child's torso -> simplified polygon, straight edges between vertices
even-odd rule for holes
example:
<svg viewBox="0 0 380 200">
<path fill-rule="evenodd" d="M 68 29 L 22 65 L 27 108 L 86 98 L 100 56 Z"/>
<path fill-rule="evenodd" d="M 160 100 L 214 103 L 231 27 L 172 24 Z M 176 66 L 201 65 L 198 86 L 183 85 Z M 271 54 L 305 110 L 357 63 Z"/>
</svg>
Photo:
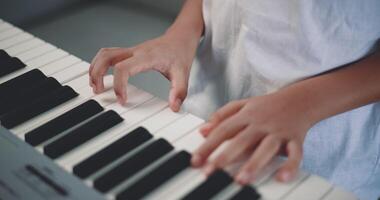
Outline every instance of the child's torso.
<svg viewBox="0 0 380 200">
<path fill-rule="evenodd" d="M 204 0 L 203 12 L 205 21 L 205 35 L 199 49 L 197 62 L 193 67 L 190 79 L 189 97 L 185 102 L 185 107 L 193 113 L 205 118 L 219 107 L 232 100 L 274 92 L 282 87 L 300 80 L 331 70 L 362 58 L 371 52 L 375 47 L 376 40 L 380 38 L 380 0 L 338 0 L 334 1 L 328 0 L 265 0 Z M 370 176 L 379 170 L 378 161 L 380 138 L 379 121 L 380 105 L 374 104 L 326 120 L 320 123 L 311 130 L 305 142 L 305 159 L 304 167 L 340 183 L 344 180 L 360 181 L 355 184 L 345 185 L 351 189 L 363 184 L 369 177 L 362 177 L 350 179 L 333 170 L 362 171 L 372 170 Z M 319 148 L 331 145 L 335 148 L 325 149 L 327 155 L 319 157 Z M 340 163 L 330 161 L 338 158 L 330 156 L 334 154 L 340 156 Z M 362 161 L 361 165 L 350 165 L 350 159 L 356 163 Z M 342 146 L 333 144 L 340 144 L 347 148 L 356 148 L 341 150 Z M 323 169 L 320 164 L 328 165 Z M 371 146 L 364 148 L 371 142 Z M 378 134 L 367 134 L 373 132 Z"/>
</svg>

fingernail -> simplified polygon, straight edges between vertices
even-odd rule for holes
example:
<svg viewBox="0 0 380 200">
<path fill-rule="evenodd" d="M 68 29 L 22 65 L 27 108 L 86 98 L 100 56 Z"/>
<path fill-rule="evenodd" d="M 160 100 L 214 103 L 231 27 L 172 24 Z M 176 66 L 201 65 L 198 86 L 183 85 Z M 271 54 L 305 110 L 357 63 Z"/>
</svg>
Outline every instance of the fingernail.
<svg viewBox="0 0 380 200">
<path fill-rule="evenodd" d="M 237 177 L 236 178 L 237 182 L 241 184 L 246 184 L 250 182 L 250 174 L 248 172 L 242 171 L 244 172 L 239 173 Z"/>
<path fill-rule="evenodd" d="M 281 173 L 281 177 L 282 181 L 285 181 L 286 182 L 290 180 L 291 178 L 291 173 L 287 171 L 285 171 Z"/>
<path fill-rule="evenodd" d="M 191 163 L 192 161 L 193 166 L 197 167 L 201 165 L 202 164 L 202 160 L 200 156 L 196 154 L 192 156 Z"/>
<path fill-rule="evenodd" d="M 208 175 L 212 174 L 214 172 L 215 168 L 213 165 L 209 164 L 210 165 L 207 165 L 204 169 L 205 174 Z"/>
</svg>

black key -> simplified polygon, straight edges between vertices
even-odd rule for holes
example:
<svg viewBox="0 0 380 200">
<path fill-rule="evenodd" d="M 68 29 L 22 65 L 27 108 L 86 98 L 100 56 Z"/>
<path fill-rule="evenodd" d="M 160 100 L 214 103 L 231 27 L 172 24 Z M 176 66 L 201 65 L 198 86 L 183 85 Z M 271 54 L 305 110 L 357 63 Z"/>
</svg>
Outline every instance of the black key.
<svg viewBox="0 0 380 200">
<path fill-rule="evenodd" d="M 54 159 L 64 154 L 65 153 L 70 151 L 78 146 L 99 135 L 103 132 L 119 123 L 124 120 L 114 111 L 111 110 L 101 114 L 90 121 L 79 127 L 73 130 L 67 134 L 49 144 L 44 147 L 44 153 L 51 158 Z"/>
<path fill-rule="evenodd" d="M 41 71 L 37 69 L 33 69 L 33 70 L 27 72 L 21 75 L 7 81 L 1 84 L 0 85 L 0 99 L 2 99 L 7 96 L 11 94 L 24 91 L 31 86 L 38 82 L 42 81 L 42 80 L 47 78 Z"/>
<path fill-rule="evenodd" d="M 21 105 L 25 104 L 25 105 L 30 103 L 44 95 L 54 91 L 61 87 L 62 87 L 60 83 L 58 81 L 51 77 L 50 77 L 34 85 L 26 91 L 24 92 L 15 93 L 14 95 L 10 95 L 0 100 L 0 115 L 4 114 L 20 106 Z"/>
<path fill-rule="evenodd" d="M 136 182 L 136 183 L 117 194 L 116 199 L 118 200 L 127 199 L 131 200 L 136 199 L 140 199 L 147 194 L 157 188 L 162 184 L 169 180 L 185 169 L 190 166 L 190 161 L 191 155 L 185 151 L 181 151 L 172 157 L 157 168 Z"/>
<path fill-rule="evenodd" d="M 68 86 L 64 86 L 60 88 L 34 101 L 34 102 L 24 106 L 20 105 L 20 107 L 0 116 L 0 122 L 4 127 L 9 129 L 14 127 L 24 122 L 57 106 L 79 95 L 73 89 Z"/>
<path fill-rule="evenodd" d="M 198 186 L 192 191 L 184 197 L 183 196 L 183 200 L 204 199 L 210 199 L 221 191 L 233 181 L 233 179 L 225 172 L 221 170 L 217 170 L 211 175 L 207 178 L 207 180 Z"/>
<path fill-rule="evenodd" d="M 249 186 L 244 186 L 239 192 L 229 199 L 232 200 L 259 200 L 261 196 L 255 189 Z"/>
<path fill-rule="evenodd" d="M 13 58 L 1 60 L 0 63 L 0 69 L 1 67 L 0 73 L 0 77 L 2 77 L 6 75 L 16 71 L 25 67 L 26 65 L 17 58 L 11 57 Z"/>
<path fill-rule="evenodd" d="M 31 131 L 25 134 L 25 141 L 33 146 L 36 146 L 52 138 L 69 129 L 100 112 L 104 110 L 103 107 L 93 100 L 90 100 L 86 102 L 59 116 L 42 125 Z"/>
<path fill-rule="evenodd" d="M 102 176 L 98 178 L 94 181 L 94 187 L 102 192 L 106 192 L 138 172 L 174 149 L 172 145 L 170 145 L 167 141 L 163 139 L 159 139 L 148 146 L 141 151 L 137 153 L 114 168 Z"/>
<path fill-rule="evenodd" d="M 12 58 L 11 57 L 6 51 L 1 49 L 0 52 L 0 62 L 3 60 L 8 59 Z"/>
<path fill-rule="evenodd" d="M 145 128 L 139 127 L 116 141 L 78 164 L 74 166 L 73 171 L 74 174 L 81 178 L 86 178 L 93 173 L 126 154 L 140 145 L 147 141 L 153 137 Z"/>
<path fill-rule="evenodd" d="M 0 54 L 0 77 L 1 77 L 13 72 L 25 67 L 26 65 L 17 58 L 13 57 L 10 57 L 6 52 L 2 50 L 2 51 Z"/>
</svg>

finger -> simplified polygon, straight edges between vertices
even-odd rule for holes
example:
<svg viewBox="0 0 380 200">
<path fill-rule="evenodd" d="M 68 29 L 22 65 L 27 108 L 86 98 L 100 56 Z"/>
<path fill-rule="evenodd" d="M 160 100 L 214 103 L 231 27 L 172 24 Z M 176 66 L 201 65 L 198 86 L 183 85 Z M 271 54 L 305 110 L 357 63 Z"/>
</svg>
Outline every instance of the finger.
<svg viewBox="0 0 380 200">
<path fill-rule="evenodd" d="M 298 170 L 300 163 L 302 159 L 302 144 L 299 143 L 294 140 L 287 142 L 286 148 L 288 153 L 288 158 L 283 164 L 277 172 L 276 177 L 276 179 L 283 182 L 290 181 L 296 174 Z"/>
<path fill-rule="evenodd" d="M 245 164 L 244 164 L 239 172 L 236 177 L 236 181 L 241 184 L 247 184 L 255 179 L 256 175 L 266 166 L 277 153 L 279 150 L 281 146 L 281 141 L 277 138 L 269 135 L 263 139 L 253 154 Z"/>
<path fill-rule="evenodd" d="M 90 77 L 91 77 L 91 74 L 92 72 L 97 59 L 98 58 L 101 51 L 100 49 L 96 54 L 92 60 L 89 68 L 89 72 L 88 72 Z M 91 78 L 89 78 L 89 83 L 91 87 L 94 87 L 94 85 L 91 79 Z"/>
<path fill-rule="evenodd" d="M 211 130 L 220 122 L 238 112 L 245 104 L 246 100 L 240 100 L 238 101 L 234 101 L 227 104 L 214 113 L 213 114 L 210 118 L 208 123 L 205 124 L 201 127 L 200 132 L 206 137 L 210 134 Z"/>
<path fill-rule="evenodd" d="M 94 57 L 91 62 L 89 69 L 89 75 L 90 77 L 89 82 L 91 86 L 92 87 L 96 86 L 94 85 L 92 80 L 91 77 L 92 72 L 93 74 L 93 69 L 95 65 L 95 64 L 99 57 L 105 50 L 105 49 L 109 49 L 109 50 L 113 48 L 103 48 L 99 50 Z"/>
<path fill-rule="evenodd" d="M 192 162 L 193 166 L 197 167 L 202 165 L 216 148 L 220 145 L 226 140 L 227 140 L 231 138 L 237 134 L 242 130 L 245 128 L 245 122 L 241 120 L 239 115 L 236 115 L 229 118 L 222 123 L 211 132 L 213 132 L 198 149 L 194 153 L 192 158 Z"/>
<path fill-rule="evenodd" d="M 259 133 L 252 127 L 246 127 L 246 128 L 233 138 L 224 150 L 219 154 L 217 156 L 211 163 L 216 167 L 214 168 L 223 168 L 232 163 L 243 156 L 247 151 L 253 149 L 259 142 L 264 136 L 264 134 L 260 133 Z"/>
<path fill-rule="evenodd" d="M 132 57 L 116 64 L 114 68 L 114 91 L 119 103 L 123 105 L 126 103 L 127 97 L 127 89 L 128 81 L 129 77 L 134 75 L 140 72 L 145 70 L 145 65 L 143 61 L 141 61 L 134 57 Z"/>
<path fill-rule="evenodd" d="M 174 112 L 178 112 L 179 111 L 181 106 L 187 95 L 188 84 L 188 80 L 189 76 L 188 72 L 184 70 L 179 70 L 175 68 L 173 68 L 173 70 L 170 75 L 171 87 L 169 95 L 169 103 L 171 108 Z"/>
<path fill-rule="evenodd" d="M 132 52 L 130 49 L 120 48 L 104 48 L 106 49 L 101 49 L 90 72 L 90 78 L 91 82 L 94 87 L 96 93 L 98 93 L 104 90 L 103 76 L 105 75 L 109 67 L 112 66 L 118 62 L 132 56 Z"/>
</svg>

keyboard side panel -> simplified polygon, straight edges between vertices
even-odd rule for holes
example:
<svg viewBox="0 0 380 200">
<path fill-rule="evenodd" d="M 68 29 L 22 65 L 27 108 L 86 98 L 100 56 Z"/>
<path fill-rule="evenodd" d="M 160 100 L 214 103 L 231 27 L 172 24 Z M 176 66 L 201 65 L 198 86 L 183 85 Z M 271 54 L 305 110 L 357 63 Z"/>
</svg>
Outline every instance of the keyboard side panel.
<svg viewBox="0 0 380 200">
<path fill-rule="evenodd" d="M 1 126 L 0 127 L 0 199 L 85 199 L 89 199 L 100 200 L 105 198 L 102 195 L 86 186 L 82 181 L 64 171 L 46 157 L 39 153 L 29 145 L 21 141 L 13 134 Z"/>
</svg>

